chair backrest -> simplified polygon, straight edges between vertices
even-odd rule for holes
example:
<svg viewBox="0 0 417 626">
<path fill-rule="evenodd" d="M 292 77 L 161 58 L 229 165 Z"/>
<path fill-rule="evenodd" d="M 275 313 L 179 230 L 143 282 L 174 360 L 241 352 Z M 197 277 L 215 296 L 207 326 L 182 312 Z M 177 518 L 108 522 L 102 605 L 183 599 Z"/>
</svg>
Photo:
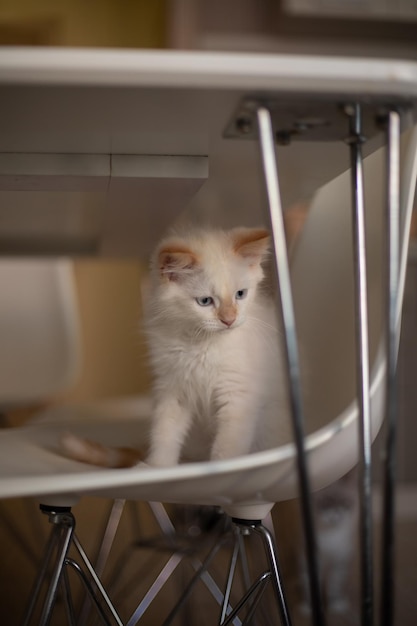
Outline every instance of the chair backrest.
<svg viewBox="0 0 417 626">
<path fill-rule="evenodd" d="M 78 315 L 71 263 L 64 260 L 0 259 L 0 407 L 26 404 L 39 401 L 67 387 L 73 382 L 78 371 L 80 351 Z"/>
<path fill-rule="evenodd" d="M 308 358 L 306 378 L 306 398 L 307 430 L 311 432 L 328 424 L 355 400 L 356 394 L 356 378 L 355 317 L 353 276 L 354 272 L 350 170 L 320 188 L 313 199 L 308 218 L 293 257 L 292 271 L 295 305 L 301 346 Z M 383 339 L 382 318 L 385 306 L 383 292 L 385 243 L 386 187 L 386 151 L 381 148 L 364 159 L 366 230 L 366 247 L 368 255 L 368 295 L 371 368 L 374 363 Z M 401 182 L 404 216 L 411 215 L 417 165 L 417 129 L 402 136 L 403 176 Z M 409 225 L 403 229 L 403 247 L 408 239 Z"/>
</svg>

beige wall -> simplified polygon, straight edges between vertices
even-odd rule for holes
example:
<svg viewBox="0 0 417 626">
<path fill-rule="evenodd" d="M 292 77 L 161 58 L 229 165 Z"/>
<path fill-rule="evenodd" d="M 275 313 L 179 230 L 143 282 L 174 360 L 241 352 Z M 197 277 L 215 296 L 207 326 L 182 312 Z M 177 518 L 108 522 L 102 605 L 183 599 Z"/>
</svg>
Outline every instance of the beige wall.
<svg viewBox="0 0 417 626">
<path fill-rule="evenodd" d="M 58 0 L 3 0 L 0 4 L 0 42 L 20 44 L 33 43 L 69 46 L 127 47 L 155 48 L 163 46 L 165 42 L 165 8 L 166 0 Z"/>
<path fill-rule="evenodd" d="M 89 401 L 106 397 L 139 393 L 146 391 L 149 385 L 149 377 L 146 365 L 146 355 L 141 327 L 140 283 L 144 270 L 138 262 L 81 260 L 73 262 L 80 312 L 83 356 L 79 380 L 73 388 L 53 401 L 72 403 Z M 163 46 L 165 42 L 166 0 L 22 0 L 2 0 L 0 4 L 0 44 L 117 47 L 130 47 L 153 48 Z M 22 421 L 28 416 L 24 413 Z"/>
<path fill-rule="evenodd" d="M 142 314 L 141 305 L 141 282 L 146 270 L 136 261 L 103 261 L 87 260 L 74 262 L 74 273 L 78 297 L 81 327 L 82 349 L 82 361 L 79 381 L 74 387 L 58 399 L 67 403 L 77 403 L 109 397 L 147 392 L 149 386 L 149 376 L 147 368 L 145 343 L 141 327 Z"/>
</svg>

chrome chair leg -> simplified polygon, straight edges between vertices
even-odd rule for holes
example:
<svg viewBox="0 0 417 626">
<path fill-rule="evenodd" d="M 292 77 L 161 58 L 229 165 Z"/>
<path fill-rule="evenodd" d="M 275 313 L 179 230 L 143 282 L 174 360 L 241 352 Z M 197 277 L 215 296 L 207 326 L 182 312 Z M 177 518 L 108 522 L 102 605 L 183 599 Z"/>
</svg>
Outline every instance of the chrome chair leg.
<svg viewBox="0 0 417 626">
<path fill-rule="evenodd" d="M 225 516 L 221 516 L 220 522 L 216 522 L 216 529 L 214 543 L 210 542 L 209 552 L 202 563 L 196 554 L 201 548 L 197 549 L 196 540 L 184 539 L 177 532 L 164 506 L 160 503 L 150 503 L 157 522 L 162 532 L 162 543 L 149 540 L 139 540 L 131 545 L 130 549 L 147 548 L 155 548 L 163 552 L 167 552 L 171 555 L 129 619 L 127 626 L 134 626 L 138 622 L 177 567 L 185 557 L 187 562 L 191 565 L 195 573 L 165 620 L 164 625 L 168 625 L 178 614 L 191 594 L 196 583 L 200 580 L 211 595 L 221 607 L 224 595 L 208 570 L 208 568 L 219 549 L 226 543 L 230 543 L 230 526 L 224 524 Z M 242 622 L 237 618 L 233 622 L 235 626 L 240 626 Z"/>
<path fill-rule="evenodd" d="M 71 591 L 67 568 L 64 568 L 62 576 L 63 578 L 63 590 L 65 610 L 67 618 L 67 622 L 69 626 L 77 626 L 77 621 Z"/>
<path fill-rule="evenodd" d="M 97 612 L 102 622 L 106 626 L 111 626 L 111 622 L 108 620 L 106 615 L 98 600 L 93 587 L 90 582 L 85 573 L 80 566 L 74 559 L 70 558 L 66 558 L 65 563 L 66 567 L 71 567 L 77 575 L 84 587 L 89 597 L 94 605 Z M 65 576 L 66 572 L 66 568 L 64 568 L 63 575 Z M 121 624 L 121 621 L 116 622 Z"/>
<path fill-rule="evenodd" d="M 195 573 L 190 582 L 185 589 L 177 602 L 163 623 L 163 626 L 169 626 L 177 615 L 191 594 L 197 582 L 201 579 L 204 583 L 204 578 L 211 563 L 218 552 L 228 541 L 228 537 L 223 536 L 219 538 L 215 543 L 202 563 L 196 559 L 195 562 Z M 216 597 L 216 593 L 209 587 L 209 589 L 214 597 Z"/>
<path fill-rule="evenodd" d="M 32 618 L 36 607 L 39 600 L 43 585 L 48 576 L 48 572 L 55 553 L 55 558 L 46 595 L 43 603 L 39 626 L 47 626 L 50 621 L 57 596 L 60 579 L 73 534 L 75 525 L 75 521 L 69 507 L 49 507 L 41 505 L 41 511 L 49 516 L 49 521 L 54 525 L 45 551 L 45 555 L 37 578 L 34 585 L 30 598 L 29 603 L 24 616 L 23 625 L 27 626 Z"/>
<path fill-rule="evenodd" d="M 271 572 L 263 572 L 253 584 L 238 603 L 233 611 L 228 616 L 225 620 L 220 622 L 220 626 L 229 626 L 236 617 L 242 608 L 244 608 L 247 603 L 251 602 L 246 616 L 241 624 L 244 626 L 248 626 L 253 618 L 260 601 L 261 600 L 267 584 L 271 576 Z"/>
<path fill-rule="evenodd" d="M 121 499 L 115 499 L 112 504 L 100 544 L 100 547 L 94 565 L 94 569 L 98 577 L 102 576 L 110 554 L 125 506 L 125 500 Z M 78 621 L 78 626 L 84 626 L 88 621 L 91 605 L 90 598 L 86 596 L 81 609 Z"/>
<path fill-rule="evenodd" d="M 43 587 L 47 584 L 46 594 L 41 607 L 41 616 L 37 626 L 48 626 L 51 620 L 60 585 L 63 591 L 64 606 L 68 624 L 72 625 L 77 623 L 66 568 L 71 566 L 81 579 L 95 605 L 97 612 L 103 623 L 110 626 L 110 622 L 100 603 L 100 597 L 104 602 L 112 617 L 114 623 L 118 626 L 123 626 L 122 622 L 112 604 L 81 545 L 75 535 L 75 519 L 69 507 L 57 507 L 41 505 L 41 511 L 48 516 L 49 522 L 53 525 L 47 545 L 41 567 L 35 582 L 24 617 L 23 626 L 28 626 L 34 617 L 35 611 L 41 600 L 41 594 Z M 74 559 L 68 558 L 69 550 L 72 544 L 76 547 L 86 569 L 95 586 L 93 586 L 81 566 Z"/>
<path fill-rule="evenodd" d="M 276 547 L 273 535 L 269 529 L 259 521 L 250 521 L 233 518 L 233 522 L 241 531 L 246 532 L 254 533 L 261 537 L 270 568 L 267 579 L 262 575 L 257 582 L 261 584 L 262 594 L 263 588 L 270 578 L 273 585 L 278 609 L 282 626 L 291 626 L 291 619 L 290 615 L 279 566 Z M 259 604 L 260 596 L 255 599 L 256 604 Z M 251 590 L 256 591 L 256 587 Z M 251 615 L 254 613 L 251 609 Z"/>
<path fill-rule="evenodd" d="M 221 608 L 219 626 L 227 626 L 231 624 L 237 626 L 250 625 L 270 579 L 273 585 L 280 619 L 282 626 L 291 626 L 288 605 L 284 592 L 279 568 L 274 539 L 272 532 L 259 521 L 254 522 L 240 519 L 232 519 L 234 530 L 232 549 L 224 594 L 220 594 L 217 585 L 214 590 L 206 583 L 214 598 L 217 599 Z M 220 549 L 226 547 L 230 544 L 230 528 L 219 536 L 202 563 L 197 562 L 196 572 L 185 590 L 163 623 L 163 626 L 169 626 L 178 614 L 199 580 L 203 582 L 209 568 Z M 243 544 L 244 537 L 252 533 L 257 534 L 262 539 L 269 565 L 269 569 L 258 577 L 252 585 L 248 583 L 249 575 L 246 554 Z M 245 592 L 239 601 L 232 606 L 231 594 L 239 559 L 242 566 Z M 242 611 L 246 611 L 244 618 L 238 617 Z"/>
<path fill-rule="evenodd" d="M 222 607 L 220 621 L 220 625 L 223 625 L 225 622 L 228 610 L 230 598 L 231 591 L 234 578 L 241 545 L 241 540 L 239 543 L 238 539 L 241 538 L 240 534 L 237 534 L 229 565 L 228 574 Z"/>
<path fill-rule="evenodd" d="M 99 597 L 103 600 L 112 616 L 117 626 L 123 626 L 122 622 L 105 589 L 99 577 L 91 563 L 87 555 L 74 532 L 73 539 L 73 543 L 87 570 L 98 592 Z M 95 597 L 97 594 L 93 593 Z"/>
</svg>

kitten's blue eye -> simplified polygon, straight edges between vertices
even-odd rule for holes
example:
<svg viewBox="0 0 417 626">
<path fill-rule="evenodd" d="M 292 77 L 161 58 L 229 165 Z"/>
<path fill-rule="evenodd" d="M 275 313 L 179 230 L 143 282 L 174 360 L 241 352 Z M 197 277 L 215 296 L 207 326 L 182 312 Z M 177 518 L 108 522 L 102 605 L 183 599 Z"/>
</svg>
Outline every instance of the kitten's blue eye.
<svg viewBox="0 0 417 626">
<path fill-rule="evenodd" d="M 209 305 L 213 304 L 213 298 L 208 296 L 203 296 L 205 297 L 198 297 L 195 299 L 198 304 L 203 307 L 209 306 Z"/>
<path fill-rule="evenodd" d="M 238 290 L 235 295 L 236 300 L 243 299 L 247 296 L 248 290 L 246 289 L 241 289 L 243 290 Z"/>
</svg>

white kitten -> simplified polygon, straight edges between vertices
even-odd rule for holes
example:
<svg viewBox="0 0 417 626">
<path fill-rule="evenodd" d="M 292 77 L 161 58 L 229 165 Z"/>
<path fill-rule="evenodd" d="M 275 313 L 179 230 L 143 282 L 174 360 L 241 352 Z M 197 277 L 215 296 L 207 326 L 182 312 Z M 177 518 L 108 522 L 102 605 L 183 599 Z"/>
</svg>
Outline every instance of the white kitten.
<svg viewBox="0 0 417 626">
<path fill-rule="evenodd" d="M 148 463 L 158 466 L 176 464 L 182 456 L 188 459 L 223 459 L 276 446 L 289 440 L 288 408 L 275 309 L 272 300 L 260 286 L 264 276 L 262 265 L 268 252 L 269 234 L 263 229 L 237 228 L 229 231 L 211 230 L 191 231 L 169 237 L 161 242 L 153 256 L 151 268 L 151 297 L 146 313 L 146 326 L 154 379 L 155 406 Z"/>
<path fill-rule="evenodd" d="M 145 324 L 154 379 L 154 409 L 152 420 L 150 449 L 145 462 L 157 466 L 175 465 L 181 460 L 224 459 L 281 445 L 290 440 L 289 412 L 277 317 L 273 300 L 262 286 L 264 274 L 262 265 L 268 255 L 269 233 L 262 229 L 236 228 L 230 231 L 214 230 L 190 230 L 169 236 L 160 243 L 152 257 L 150 294 L 145 313 Z M 88 462 L 92 452 L 83 449 L 78 438 L 72 443 L 68 436 L 63 445 L 71 456 Z M 106 455 L 101 464 L 123 465 L 132 463 L 118 460 L 104 448 Z M 96 464 L 100 453 L 96 445 L 94 451 Z"/>
</svg>

